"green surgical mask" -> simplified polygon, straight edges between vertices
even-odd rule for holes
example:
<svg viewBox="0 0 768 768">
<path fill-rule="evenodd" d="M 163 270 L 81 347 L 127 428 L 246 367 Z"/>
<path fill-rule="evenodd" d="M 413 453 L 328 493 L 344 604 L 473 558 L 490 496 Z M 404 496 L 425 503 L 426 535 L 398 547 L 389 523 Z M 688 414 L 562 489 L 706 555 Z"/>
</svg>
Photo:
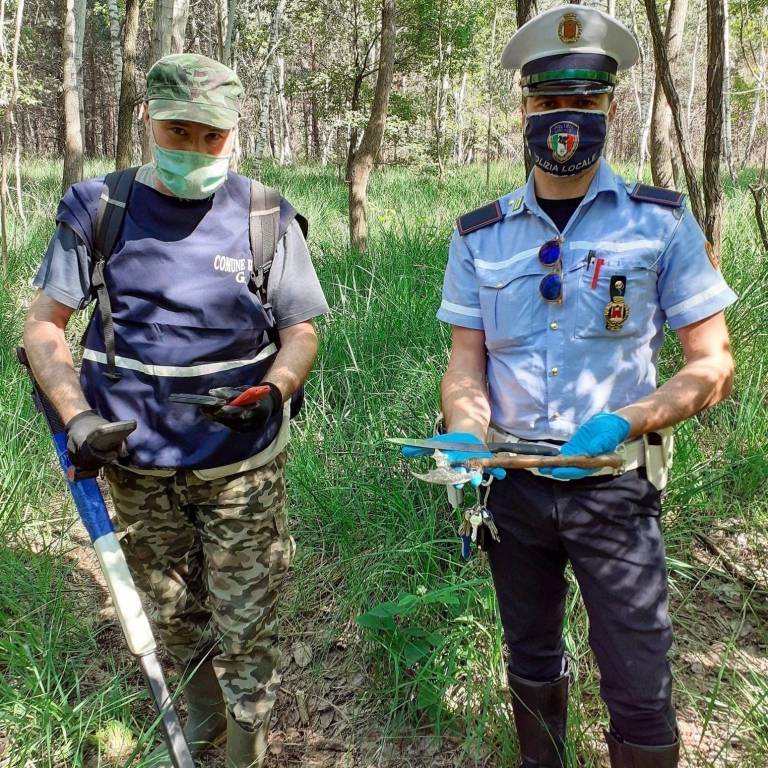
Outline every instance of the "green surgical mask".
<svg viewBox="0 0 768 768">
<path fill-rule="evenodd" d="M 153 154 L 157 178 L 176 196 L 183 199 L 198 200 L 209 197 L 226 181 L 230 156 L 214 156 L 191 151 L 166 149 L 154 143 Z"/>
</svg>

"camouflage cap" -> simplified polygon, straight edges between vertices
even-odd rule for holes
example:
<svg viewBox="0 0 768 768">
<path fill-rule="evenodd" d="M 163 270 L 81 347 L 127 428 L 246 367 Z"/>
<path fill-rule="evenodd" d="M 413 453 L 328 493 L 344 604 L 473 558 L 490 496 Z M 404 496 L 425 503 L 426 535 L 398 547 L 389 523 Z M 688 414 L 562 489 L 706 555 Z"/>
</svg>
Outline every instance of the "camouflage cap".
<svg viewBox="0 0 768 768">
<path fill-rule="evenodd" d="M 146 99 L 149 104 L 149 117 L 158 120 L 185 120 L 203 123 L 220 128 L 232 129 L 236 125 L 240 110 L 243 91 L 242 84 L 234 71 L 219 62 L 198 54 L 173 54 L 160 59 L 152 66 L 147 75 Z"/>
</svg>

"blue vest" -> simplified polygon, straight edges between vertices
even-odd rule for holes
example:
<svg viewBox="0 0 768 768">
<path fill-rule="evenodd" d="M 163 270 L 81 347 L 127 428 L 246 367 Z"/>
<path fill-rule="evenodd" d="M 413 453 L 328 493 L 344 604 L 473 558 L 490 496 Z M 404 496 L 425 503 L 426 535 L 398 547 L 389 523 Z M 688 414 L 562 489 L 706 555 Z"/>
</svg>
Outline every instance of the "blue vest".
<svg viewBox="0 0 768 768">
<path fill-rule="evenodd" d="M 136 419 L 138 426 L 129 439 L 126 464 L 144 468 L 212 468 L 242 461 L 265 449 L 276 437 L 284 415 L 275 413 L 262 431 L 243 435 L 206 419 L 197 407 L 169 402 L 170 393 L 206 394 L 212 388 L 259 383 L 275 358 L 277 333 L 271 311 L 249 287 L 251 260 L 248 225 L 250 181 L 231 172 L 226 183 L 207 201 L 186 201 L 164 195 L 141 183 L 134 183 L 124 219 L 122 233 L 105 268 L 105 280 L 112 306 L 116 344 L 116 364 L 122 378 L 114 382 L 105 377 L 106 355 L 100 314 L 94 311 L 84 336 L 81 384 L 90 406 L 109 421 Z M 104 179 L 94 179 L 73 186 L 62 199 L 56 220 L 70 225 L 91 245 L 94 219 Z M 296 213 L 284 200 L 281 206 L 281 235 Z M 300 393 L 292 404 L 297 412 L 301 398 Z"/>
</svg>

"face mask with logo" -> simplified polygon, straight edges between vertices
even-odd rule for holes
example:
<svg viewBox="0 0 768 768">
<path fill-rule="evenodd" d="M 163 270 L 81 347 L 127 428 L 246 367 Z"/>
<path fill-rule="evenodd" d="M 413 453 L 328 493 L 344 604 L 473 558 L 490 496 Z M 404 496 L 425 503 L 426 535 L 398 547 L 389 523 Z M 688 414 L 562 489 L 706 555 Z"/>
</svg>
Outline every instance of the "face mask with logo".
<svg viewBox="0 0 768 768">
<path fill-rule="evenodd" d="M 608 123 L 606 112 L 597 110 L 559 109 L 550 111 L 527 114 L 524 131 L 525 141 L 534 164 L 547 173 L 558 176 L 569 176 L 578 174 L 593 165 L 600 159 L 606 139 Z"/>
<path fill-rule="evenodd" d="M 191 151 L 167 149 L 159 146 L 153 141 L 153 156 L 157 178 L 177 197 L 192 200 L 205 199 L 214 193 L 226 180 L 228 172 L 230 155 L 215 156 Z"/>
</svg>

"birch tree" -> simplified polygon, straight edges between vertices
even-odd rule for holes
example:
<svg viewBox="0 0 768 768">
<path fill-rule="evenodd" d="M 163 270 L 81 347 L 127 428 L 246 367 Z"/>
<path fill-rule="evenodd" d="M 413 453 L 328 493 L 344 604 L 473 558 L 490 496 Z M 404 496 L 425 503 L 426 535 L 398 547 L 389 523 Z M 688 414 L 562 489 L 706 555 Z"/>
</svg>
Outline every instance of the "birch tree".
<svg viewBox="0 0 768 768">
<path fill-rule="evenodd" d="M 4 278 L 8 272 L 8 224 L 10 205 L 10 194 L 8 184 L 8 177 L 12 136 L 14 145 L 14 156 L 16 207 L 16 215 L 22 223 L 26 223 L 21 192 L 20 163 L 20 143 L 19 134 L 16 128 L 16 108 L 20 93 L 18 71 L 19 44 L 24 7 L 24 0 L 17 0 L 11 58 L 10 63 L 10 88 L 4 110 L 3 120 L 0 126 L 0 240 L 0 257 L 2 261 L 2 271 Z M 5 39 L 4 18 L 0 24 L 0 59 L 6 67 L 8 50 Z M 5 94 L 0 94 L 0 101 L 5 101 Z"/>
<path fill-rule="evenodd" d="M 291 127 L 289 118 L 287 101 L 285 95 L 285 65 L 283 55 L 278 55 L 277 60 L 278 83 L 277 94 L 277 101 L 279 112 L 279 151 L 278 158 L 281 165 L 292 163 L 293 156 L 291 144 Z"/>
<path fill-rule="evenodd" d="M 183 52 L 189 8 L 189 0 L 155 0 L 154 13 L 152 29 L 152 40 L 149 65 L 166 55 Z"/>
<path fill-rule="evenodd" d="M 149 67 L 164 56 L 183 52 L 184 48 L 185 35 L 189 11 L 189 0 L 155 0 L 149 63 Z M 142 143 L 142 162 L 147 163 L 151 160 L 149 137 L 145 130 Z"/>
<path fill-rule="evenodd" d="M 381 37 L 380 41 L 378 71 L 371 113 L 359 146 L 355 152 L 349 167 L 349 217 L 350 243 L 352 248 L 362 252 L 367 249 L 367 227 L 365 206 L 367 199 L 367 187 L 370 174 L 376 157 L 380 149 L 387 116 L 394 69 L 395 45 L 395 0 L 382 0 L 381 13 Z"/>
<path fill-rule="evenodd" d="M 274 54 L 279 43 L 280 27 L 286 4 L 286 0 L 278 0 L 271 20 L 267 51 L 264 66 L 264 73 L 261 92 L 259 128 L 255 143 L 253 173 L 256 180 L 261 177 L 262 162 L 267 140 L 269 125 L 270 106 L 272 95 L 274 76 L 274 69 L 273 64 Z"/>
<path fill-rule="evenodd" d="M 62 47 L 63 69 L 63 106 L 65 126 L 64 161 L 62 184 L 63 193 L 73 184 L 83 179 L 83 140 L 80 117 L 79 83 L 77 77 L 76 42 L 76 21 L 86 0 L 63 0 L 63 38 Z"/>
</svg>

